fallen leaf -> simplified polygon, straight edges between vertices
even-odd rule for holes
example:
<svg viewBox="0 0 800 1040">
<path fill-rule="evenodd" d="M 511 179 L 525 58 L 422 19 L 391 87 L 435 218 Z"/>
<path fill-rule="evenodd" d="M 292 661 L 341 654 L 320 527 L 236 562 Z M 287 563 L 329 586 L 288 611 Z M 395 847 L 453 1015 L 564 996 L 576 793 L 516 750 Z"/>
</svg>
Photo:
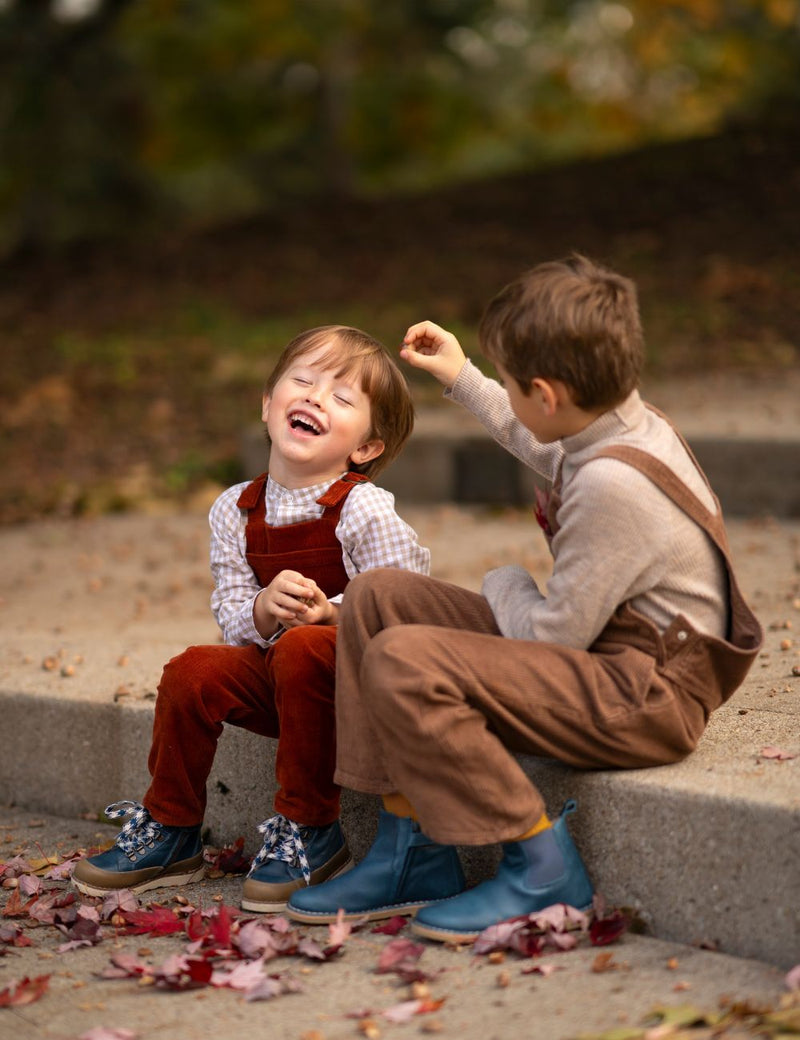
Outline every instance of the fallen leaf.
<svg viewBox="0 0 800 1040">
<path fill-rule="evenodd" d="M 401 916 L 395 916 L 370 929 L 375 934 L 397 935 L 408 923 L 408 918 Z"/>
<path fill-rule="evenodd" d="M 76 898 L 74 893 L 66 892 L 61 889 L 53 889 L 40 895 L 29 908 L 28 915 L 33 919 L 45 924 L 70 923 L 77 914 Z"/>
<path fill-rule="evenodd" d="M 22 917 L 27 916 L 29 908 L 37 901 L 37 897 L 35 896 L 28 899 L 23 903 L 18 887 L 12 890 L 11 894 L 4 907 L 2 913 L 3 917 Z"/>
<path fill-rule="evenodd" d="M 417 1015 L 431 1013 L 440 1009 L 444 1003 L 444 999 L 435 1000 L 429 999 L 414 999 L 397 1004 L 381 1012 L 382 1017 L 395 1024 L 407 1023 Z"/>
<path fill-rule="evenodd" d="M 123 918 L 124 924 L 121 930 L 126 934 L 133 935 L 143 934 L 164 935 L 185 930 L 184 922 L 171 910 L 153 903 L 148 909 L 122 910 L 118 914 Z"/>
<path fill-rule="evenodd" d="M 566 965 L 558 965 L 547 963 L 543 964 L 537 963 L 522 967 L 521 974 L 539 974 L 544 977 L 548 977 L 557 971 L 566 969 Z"/>
<path fill-rule="evenodd" d="M 244 845 L 244 838 L 240 836 L 232 844 L 226 845 L 218 850 L 207 850 L 205 857 L 212 871 L 219 871 L 223 874 L 246 874 L 249 870 L 252 862 L 251 857 L 245 855 L 243 851 Z"/>
<path fill-rule="evenodd" d="M 49 984 L 50 974 L 31 978 L 26 976 L 12 981 L 5 986 L 0 992 L 0 1007 L 14 1007 L 27 1005 L 38 1001 L 47 991 Z"/>
<path fill-rule="evenodd" d="M 780 761 L 792 760 L 798 756 L 775 746 L 764 746 L 759 753 L 760 757 Z"/>
<path fill-rule="evenodd" d="M 505 949 L 514 951 L 525 957 L 536 957 L 548 945 L 564 950 L 574 948 L 578 941 L 576 932 L 585 932 L 589 927 L 589 918 L 585 913 L 565 904 L 555 904 L 538 912 L 509 919 L 485 929 L 475 940 L 473 950 L 477 955 Z"/>
<path fill-rule="evenodd" d="M 329 946 L 337 948 L 340 946 L 348 939 L 352 932 L 352 926 L 344 917 L 344 911 L 341 907 L 337 913 L 336 921 L 329 924 Z"/>
<path fill-rule="evenodd" d="M 287 994 L 303 992 L 302 984 L 298 981 L 289 976 L 265 976 L 264 980 L 251 989 L 246 991 L 244 995 L 246 1001 L 264 1000 Z"/>
<path fill-rule="evenodd" d="M 139 907 L 139 903 L 134 893 L 127 889 L 121 889 L 112 892 L 105 896 L 101 908 L 100 912 L 102 919 L 107 920 L 111 918 L 114 914 L 120 911 L 136 911 Z"/>
<path fill-rule="evenodd" d="M 589 927 L 589 935 L 591 944 L 595 946 L 603 946 L 614 942 L 627 931 L 630 922 L 627 916 L 617 909 L 606 917 L 596 918 L 592 921 Z"/>
<path fill-rule="evenodd" d="M 591 970 L 594 973 L 604 973 L 608 971 L 617 970 L 618 966 L 614 961 L 614 957 L 613 953 L 605 952 L 597 955 L 592 963 Z"/>
<path fill-rule="evenodd" d="M 224 987 L 247 991 L 252 989 L 267 977 L 264 968 L 264 963 L 262 959 L 251 961 L 241 962 L 229 970 L 215 970 L 212 974 L 210 980 L 211 985 L 217 987 Z"/>
<path fill-rule="evenodd" d="M 7 945 L 14 947 L 25 947 L 33 945 L 32 941 L 23 933 L 21 929 L 13 925 L 0 925 L 0 944 Z"/>
<path fill-rule="evenodd" d="M 407 982 L 424 980 L 425 975 L 418 970 L 417 964 L 425 949 L 424 945 L 415 943 L 409 939 L 393 939 L 382 950 L 378 964 L 375 970 L 377 974 L 390 973 L 396 973 Z"/>
</svg>

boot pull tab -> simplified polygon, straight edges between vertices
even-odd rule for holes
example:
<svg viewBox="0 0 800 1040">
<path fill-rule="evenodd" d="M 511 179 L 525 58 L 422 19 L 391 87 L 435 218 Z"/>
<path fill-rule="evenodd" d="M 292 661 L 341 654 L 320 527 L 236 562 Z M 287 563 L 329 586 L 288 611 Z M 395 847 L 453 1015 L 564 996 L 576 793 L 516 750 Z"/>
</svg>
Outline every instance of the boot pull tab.
<svg viewBox="0 0 800 1040">
<path fill-rule="evenodd" d="M 564 804 L 561 811 L 560 815 L 564 817 L 569 815 L 573 813 L 577 810 L 577 801 L 574 799 L 568 799 Z"/>
</svg>

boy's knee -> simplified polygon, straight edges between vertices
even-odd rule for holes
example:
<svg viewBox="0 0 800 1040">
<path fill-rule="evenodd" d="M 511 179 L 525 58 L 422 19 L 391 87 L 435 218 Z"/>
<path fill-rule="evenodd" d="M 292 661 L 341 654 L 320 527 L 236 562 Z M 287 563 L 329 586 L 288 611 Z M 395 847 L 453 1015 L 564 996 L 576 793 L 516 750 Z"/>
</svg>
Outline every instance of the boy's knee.
<svg viewBox="0 0 800 1040">
<path fill-rule="evenodd" d="M 402 598 L 408 594 L 406 590 L 419 579 L 420 574 L 398 568 L 387 567 L 371 569 L 354 576 L 347 585 L 342 604 L 342 610 L 349 614 L 371 608 L 375 604 L 387 603 L 398 598 Z"/>
<path fill-rule="evenodd" d="M 216 651 L 220 648 L 213 646 L 191 646 L 168 661 L 163 670 L 158 690 L 159 696 L 181 697 L 186 691 L 196 688 L 202 684 L 210 669 L 215 668 L 214 660 L 217 656 Z"/>
<path fill-rule="evenodd" d="M 332 626 L 301 626 L 285 631 L 271 649 L 271 667 L 278 674 L 293 673 L 303 669 L 316 671 L 320 669 L 333 671 L 335 664 L 336 642 L 336 628 Z"/>
<path fill-rule="evenodd" d="M 363 687 L 369 691 L 369 700 L 375 702 L 388 702 L 394 700 L 401 687 L 405 688 L 420 671 L 420 662 L 414 651 L 410 630 L 413 626 L 395 626 L 378 632 L 366 646 L 362 659 L 360 677 Z"/>
</svg>

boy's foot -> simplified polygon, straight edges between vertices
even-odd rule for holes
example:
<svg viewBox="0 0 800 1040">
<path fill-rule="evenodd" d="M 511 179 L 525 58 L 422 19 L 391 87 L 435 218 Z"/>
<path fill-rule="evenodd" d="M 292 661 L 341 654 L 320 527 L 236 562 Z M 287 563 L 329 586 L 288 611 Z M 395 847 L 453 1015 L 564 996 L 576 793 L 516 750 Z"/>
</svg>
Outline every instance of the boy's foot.
<svg viewBox="0 0 800 1040">
<path fill-rule="evenodd" d="M 432 902 L 444 899 L 462 891 L 465 883 L 456 848 L 434 842 L 421 831 L 419 824 L 407 817 L 398 817 L 381 809 L 376 839 L 364 859 L 350 872 L 313 888 L 300 889 L 292 894 L 287 906 L 287 915 L 292 919 L 309 923 L 324 923 L 336 921 L 340 908 L 346 920 L 366 917 L 372 921 L 399 915 L 409 915 Z"/>
<path fill-rule="evenodd" d="M 278 814 L 259 825 L 258 829 L 265 836 L 262 848 L 256 856 L 243 886 L 241 905 L 244 910 L 262 913 L 274 913 L 284 910 L 292 893 L 309 885 L 317 885 L 350 869 L 353 861 L 338 820 L 324 827 L 302 826 Z"/>
<path fill-rule="evenodd" d="M 170 827 L 157 822 L 141 804 L 129 800 L 109 805 L 104 812 L 110 819 L 130 815 L 112 848 L 105 852 L 79 861 L 71 879 L 81 893 L 92 896 L 104 896 L 111 891 L 125 888 L 138 893 L 154 888 L 186 884 L 202 879 L 204 872 L 200 824 L 189 827 Z"/>
<path fill-rule="evenodd" d="M 552 904 L 564 903 L 580 910 L 588 909 L 592 903 L 593 889 L 584 865 L 567 829 L 566 818 L 576 807 L 575 801 L 568 801 L 552 827 L 522 841 L 504 843 L 503 856 L 495 877 L 455 897 L 429 906 L 421 910 L 411 925 L 411 930 L 417 935 L 438 941 L 462 943 L 471 942 L 485 929 L 504 920 L 537 912 Z"/>
</svg>

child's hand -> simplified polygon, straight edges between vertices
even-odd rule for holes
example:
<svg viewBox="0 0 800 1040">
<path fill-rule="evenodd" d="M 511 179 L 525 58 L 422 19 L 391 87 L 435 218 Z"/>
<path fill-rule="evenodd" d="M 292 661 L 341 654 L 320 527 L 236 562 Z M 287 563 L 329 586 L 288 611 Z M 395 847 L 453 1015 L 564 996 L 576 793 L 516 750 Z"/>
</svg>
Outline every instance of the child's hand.
<svg viewBox="0 0 800 1040">
<path fill-rule="evenodd" d="M 286 629 L 305 625 L 328 624 L 336 624 L 338 616 L 338 607 L 330 602 L 323 591 L 314 585 L 313 594 L 305 600 L 303 612 L 293 619 L 282 621 Z"/>
<path fill-rule="evenodd" d="M 453 386 L 466 360 L 466 357 L 457 339 L 452 334 L 430 321 L 424 321 L 411 326 L 405 334 L 400 356 L 410 364 L 428 372 L 447 388 Z"/>
<path fill-rule="evenodd" d="M 314 581 L 294 571 L 284 569 L 259 593 L 255 604 L 254 619 L 259 632 L 277 628 L 276 622 L 287 628 L 299 625 L 320 623 L 324 614 L 324 604 L 330 607 L 326 598 Z"/>
</svg>

